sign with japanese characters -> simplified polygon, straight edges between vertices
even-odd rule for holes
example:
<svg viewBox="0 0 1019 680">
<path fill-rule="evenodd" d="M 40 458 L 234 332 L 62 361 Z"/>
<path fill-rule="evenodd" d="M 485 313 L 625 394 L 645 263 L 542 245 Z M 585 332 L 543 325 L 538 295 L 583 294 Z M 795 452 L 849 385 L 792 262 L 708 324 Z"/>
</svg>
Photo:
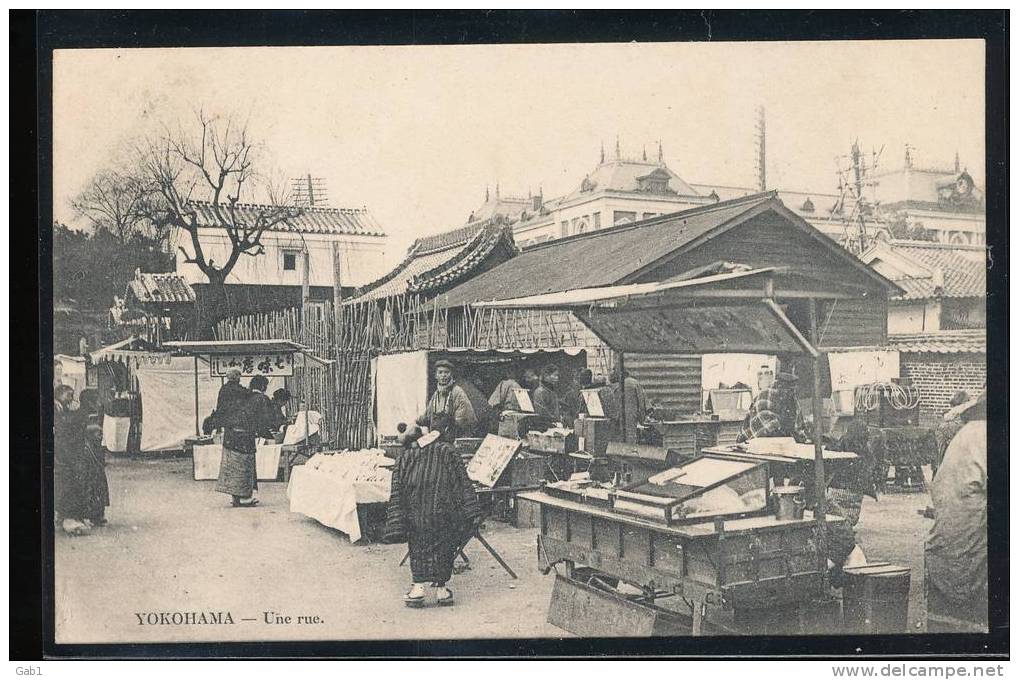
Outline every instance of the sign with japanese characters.
<svg viewBox="0 0 1019 680">
<path fill-rule="evenodd" d="M 212 377 L 224 377 L 229 369 L 235 367 L 240 368 L 243 377 L 252 377 L 258 375 L 269 377 L 280 376 L 292 376 L 294 372 L 294 353 L 266 353 L 262 354 L 217 355 L 211 356 L 210 369 Z"/>
</svg>

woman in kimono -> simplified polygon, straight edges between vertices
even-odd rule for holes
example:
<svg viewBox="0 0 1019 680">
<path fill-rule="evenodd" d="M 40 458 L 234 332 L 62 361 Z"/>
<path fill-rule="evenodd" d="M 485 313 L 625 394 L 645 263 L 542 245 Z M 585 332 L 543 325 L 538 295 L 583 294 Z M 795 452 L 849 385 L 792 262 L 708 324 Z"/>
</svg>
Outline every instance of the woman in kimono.
<svg viewBox="0 0 1019 680">
<path fill-rule="evenodd" d="M 413 584 L 403 599 L 408 608 L 424 606 L 427 589 L 433 588 L 437 604 L 450 607 L 454 601 L 452 592 L 446 585 L 451 577 L 455 557 L 476 530 L 481 517 L 477 498 L 460 457 L 452 445 L 441 441 L 419 448 L 415 442 L 421 431 L 414 427 L 414 433 L 407 437 L 405 447 L 393 470 L 390 501 L 387 511 L 385 541 L 391 543 L 408 543 Z"/>
<path fill-rule="evenodd" d="M 217 404 L 216 414 L 217 422 L 222 423 L 224 430 L 222 458 L 219 477 L 215 491 L 232 495 L 232 507 L 254 507 L 259 501 L 252 496 L 257 487 L 256 461 L 257 437 L 272 437 L 273 424 L 277 421 L 270 399 L 264 394 L 269 382 L 264 376 L 254 376 L 249 383 L 250 394 L 243 400 L 232 398 Z"/>
</svg>

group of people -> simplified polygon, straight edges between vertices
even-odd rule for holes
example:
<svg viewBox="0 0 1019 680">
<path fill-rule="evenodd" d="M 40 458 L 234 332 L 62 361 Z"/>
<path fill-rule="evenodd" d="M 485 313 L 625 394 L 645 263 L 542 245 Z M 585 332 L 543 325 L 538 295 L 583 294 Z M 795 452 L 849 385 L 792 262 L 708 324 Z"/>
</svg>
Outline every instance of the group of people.
<svg viewBox="0 0 1019 680">
<path fill-rule="evenodd" d="M 105 454 L 102 444 L 102 429 L 98 422 L 99 407 L 98 396 L 94 390 L 82 390 L 78 400 L 78 408 L 74 408 L 75 396 L 73 387 L 59 383 L 54 389 L 54 482 L 56 519 L 60 528 L 68 535 L 76 536 L 88 534 L 93 528 L 108 523 L 105 514 L 110 502 L 109 488 L 105 470 Z"/>
<path fill-rule="evenodd" d="M 268 379 L 263 376 L 255 376 L 250 379 L 248 387 L 240 385 L 241 371 L 237 368 L 230 368 L 227 372 L 225 381 L 218 395 L 216 408 L 203 424 L 203 430 L 207 434 L 223 430 L 221 467 L 215 490 L 231 496 L 232 507 L 247 508 L 256 506 L 259 502 L 254 496 L 257 486 L 256 455 L 258 438 L 272 438 L 288 421 L 283 409 L 291 397 L 286 389 L 277 390 L 271 400 L 265 393 L 268 387 Z"/>
<path fill-rule="evenodd" d="M 478 415 L 468 391 L 471 385 L 457 383 L 454 364 L 441 359 L 434 366 L 436 387 L 415 427 L 403 431 L 403 450 L 394 467 L 384 535 L 387 542 L 408 544 L 412 583 L 403 600 L 408 607 L 422 607 L 431 598 L 440 606 L 452 606 L 455 597 L 447 584 L 452 574 L 455 557 L 477 530 L 481 515 L 476 494 L 460 457 L 453 444 L 457 438 L 474 436 L 485 423 Z M 529 367 L 521 371 L 519 382 L 511 373 L 498 383 L 487 402 L 488 409 L 496 414 L 511 410 L 522 410 L 520 391 L 525 390 L 536 414 L 555 423 L 584 411 L 580 390 L 596 388 L 591 371 L 585 369 L 578 374 L 577 388 L 566 395 L 559 395 L 560 369 L 551 363 L 538 373 Z M 626 430 L 635 433 L 637 424 L 645 417 L 646 405 L 642 388 L 625 373 L 617 372 L 615 384 L 601 388 L 605 409 L 619 415 L 620 390 L 625 390 Z M 438 435 L 422 446 L 422 426 Z"/>
</svg>

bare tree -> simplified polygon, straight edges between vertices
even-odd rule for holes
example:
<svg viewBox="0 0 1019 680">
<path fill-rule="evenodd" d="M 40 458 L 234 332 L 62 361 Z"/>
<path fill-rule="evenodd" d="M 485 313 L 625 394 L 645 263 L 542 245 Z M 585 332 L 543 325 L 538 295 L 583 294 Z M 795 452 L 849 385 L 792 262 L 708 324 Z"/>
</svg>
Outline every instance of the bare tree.
<svg viewBox="0 0 1019 680">
<path fill-rule="evenodd" d="M 139 174 L 125 169 L 109 169 L 98 173 L 72 202 L 72 206 L 78 214 L 87 219 L 95 231 L 106 230 L 123 244 L 135 233 L 144 233 L 149 236 L 160 237 L 159 233 L 147 233 L 152 225 L 148 218 L 152 197 L 151 188 Z"/>
<path fill-rule="evenodd" d="M 167 128 L 159 139 L 148 139 L 141 150 L 142 176 L 160 200 L 148 204 L 149 218 L 156 227 L 178 228 L 188 235 L 190 248 L 179 245 L 187 263 L 195 264 L 214 286 L 221 286 L 242 255 L 255 257 L 266 252 L 260 240 L 264 232 L 300 214 L 300 209 L 288 204 L 283 185 L 270 181 L 267 175 L 257 173 L 258 147 L 249 137 L 246 122 L 239 124 L 232 117 L 215 117 L 198 110 L 194 129 L 188 132 L 180 125 L 174 132 Z M 212 227 L 226 235 L 231 250 L 223 263 L 214 262 L 203 247 L 200 230 Z M 214 223 L 200 219 L 195 201 L 207 201 Z M 247 196 L 263 199 L 255 207 L 243 205 Z"/>
</svg>

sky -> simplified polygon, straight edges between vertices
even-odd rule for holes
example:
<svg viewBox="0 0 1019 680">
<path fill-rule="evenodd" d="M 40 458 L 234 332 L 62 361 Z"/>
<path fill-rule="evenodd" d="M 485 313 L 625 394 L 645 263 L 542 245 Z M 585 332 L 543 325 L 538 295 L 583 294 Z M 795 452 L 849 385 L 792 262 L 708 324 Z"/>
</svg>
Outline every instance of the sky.
<svg viewBox="0 0 1019 680">
<path fill-rule="evenodd" d="M 263 170 L 290 178 L 310 174 L 325 179 L 331 207 L 369 207 L 392 239 L 387 255 L 395 264 L 414 238 L 458 227 L 484 199 L 486 185 L 516 196 L 541 189 L 547 198 L 571 191 L 597 165 L 601 143 L 611 156 L 618 135 L 624 156 L 639 156 L 643 146 L 652 158 L 661 139 L 667 164 L 687 182 L 754 186 L 756 107 L 766 109 L 768 187 L 834 193 L 836 156 L 847 154 L 855 138 L 866 152 L 882 148 L 880 170 L 902 167 L 905 144 L 913 146 L 914 165 L 951 167 L 956 151 L 979 185 L 984 182 L 984 48 L 982 40 L 780 43 L 651 43 L 496 46 L 392 46 L 376 47 L 122 49 L 60 50 L 54 56 L 54 215 L 57 220 L 82 227 L 69 203 L 95 173 L 109 166 L 134 138 L 192 119 L 194 109 L 249 119 L 249 131 L 263 143 Z"/>
</svg>

